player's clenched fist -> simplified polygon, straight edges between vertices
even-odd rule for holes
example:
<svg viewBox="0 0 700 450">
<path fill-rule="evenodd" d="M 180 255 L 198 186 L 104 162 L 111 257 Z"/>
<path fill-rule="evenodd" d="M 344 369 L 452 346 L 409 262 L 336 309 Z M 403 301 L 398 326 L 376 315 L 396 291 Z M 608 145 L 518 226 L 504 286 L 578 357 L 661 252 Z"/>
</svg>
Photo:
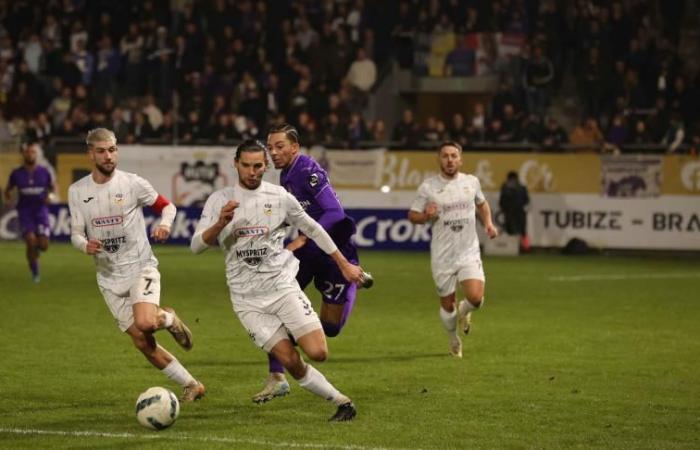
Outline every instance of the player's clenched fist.
<svg viewBox="0 0 700 450">
<path fill-rule="evenodd" d="M 431 221 L 435 220 L 438 216 L 438 208 L 437 204 L 433 203 L 428 203 L 425 209 L 425 213 L 427 221 Z"/>
<path fill-rule="evenodd" d="M 223 206 L 220 212 L 219 219 L 219 223 L 221 226 L 225 226 L 232 221 L 234 214 L 235 209 L 239 206 L 239 202 L 232 200 L 230 200 Z"/>
<path fill-rule="evenodd" d="M 100 241 L 95 239 L 89 239 L 86 246 L 85 251 L 88 255 L 94 255 L 98 253 L 102 250 L 102 245 Z"/>
<path fill-rule="evenodd" d="M 170 234 L 170 228 L 166 226 L 160 225 L 153 229 L 152 234 L 153 239 L 157 242 L 163 242 L 167 240 Z"/>
</svg>

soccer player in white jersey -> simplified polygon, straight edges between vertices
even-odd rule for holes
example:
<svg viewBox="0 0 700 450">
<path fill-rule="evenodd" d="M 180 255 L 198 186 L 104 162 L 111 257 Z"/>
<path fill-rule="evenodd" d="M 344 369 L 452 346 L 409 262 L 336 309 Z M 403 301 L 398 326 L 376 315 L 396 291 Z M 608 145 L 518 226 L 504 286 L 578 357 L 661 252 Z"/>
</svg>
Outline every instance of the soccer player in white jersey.
<svg viewBox="0 0 700 450">
<path fill-rule="evenodd" d="M 478 237 L 476 233 L 475 220 L 477 214 L 483 225 L 488 236 L 492 239 L 498 236 L 498 231 L 492 220 L 490 207 L 482 192 L 478 178 L 460 172 L 462 149 L 458 143 L 449 141 L 441 144 L 438 150 L 440 173 L 425 180 L 419 187 L 417 197 L 411 206 L 408 217 L 412 223 L 421 224 L 432 223 L 431 254 L 431 268 L 441 305 L 439 314 L 444 327 L 449 337 L 449 353 L 457 358 L 462 358 L 462 343 L 457 333 L 457 325 L 458 319 L 465 334 L 468 334 L 471 326 L 471 312 L 481 307 L 484 300 L 485 277 L 481 261 Z M 460 285 L 465 297 L 456 308 L 455 295 L 457 281 Z"/>
<path fill-rule="evenodd" d="M 160 221 L 153 227 L 152 238 L 161 243 L 169 237 L 171 226 L 176 214 L 176 207 L 156 192 L 149 182 L 135 174 L 117 170 L 118 150 L 115 134 L 108 129 L 98 128 L 88 132 L 86 141 L 88 153 L 93 165 L 92 173 L 72 184 L 69 189 L 69 205 L 71 216 L 71 240 L 73 245 L 85 254 L 93 256 L 96 264 L 98 286 L 119 328 L 130 336 L 135 346 L 151 364 L 158 368 L 169 378 L 183 386 L 182 401 L 193 401 L 204 396 L 205 386 L 195 379 L 176 358 L 156 342 L 154 332 L 164 328 L 172 334 L 177 343 L 187 350 L 192 348 L 192 337 L 189 329 L 178 317 L 173 309 L 160 307 L 160 274 L 157 268 L 158 262 L 152 252 L 147 236 L 142 207 L 149 206 L 161 215 Z"/>
<path fill-rule="evenodd" d="M 218 244 L 225 254 L 226 274 L 233 309 L 254 343 L 265 351 L 275 356 L 302 387 L 336 405 L 338 410 L 329 420 L 334 421 L 352 420 L 356 414 L 356 408 L 348 397 L 340 392 L 315 368 L 303 360 L 293 344 L 290 335 L 297 342 L 309 359 L 322 362 L 329 356 L 326 339 L 319 319 L 295 278 L 300 262 L 283 246 L 287 225 L 295 226 L 316 243 L 323 251 L 331 256 L 347 280 L 356 283 L 363 282 L 362 268 L 350 263 L 338 249 L 323 227 L 306 214 L 297 199 L 282 187 L 261 180 L 268 164 L 265 145 L 255 140 L 247 140 L 237 148 L 234 163 L 239 179 L 238 184 L 214 192 L 207 200 L 191 244 L 192 251 L 198 253 Z"/>
</svg>

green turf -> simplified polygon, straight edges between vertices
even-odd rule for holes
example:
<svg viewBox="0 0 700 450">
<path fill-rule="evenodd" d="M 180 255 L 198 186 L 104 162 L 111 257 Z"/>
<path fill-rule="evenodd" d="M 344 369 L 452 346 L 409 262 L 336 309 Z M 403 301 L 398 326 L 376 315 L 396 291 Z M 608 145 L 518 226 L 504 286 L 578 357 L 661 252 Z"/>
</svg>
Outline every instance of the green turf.
<svg viewBox="0 0 700 450">
<path fill-rule="evenodd" d="M 439 321 L 427 254 L 363 252 L 363 264 L 377 280 L 371 291 L 361 291 L 355 311 L 340 337 L 330 340 L 331 358 L 317 367 L 356 402 L 360 413 L 353 423 L 327 424 L 334 407 L 292 384 L 292 395 L 261 406 L 251 404 L 249 397 L 260 388 L 266 371 L 266 356 L 252 345 L 232 312 L 224 282 L 222 255 L 217 251 L 194 257 L 186 248 L 158 247 L 163 284 L 161 304 L 174 306 L 194 331 L 196 345 L 190 354 L 179 350 L 166 332 L 158 337 L 209 389 L 205 400 L 184 406 L 174 427 L 158 433 L 140 427 L 134 417 L 134 404 L 139 392 L 157 384 L 180 391 L 147 363 L 116 328 L 97 289 L 92 260 L 63 244 L 54 244 L 42 258 L 42 282 L 31 284 L 20 243 L 1 243 L 0 248 L 0 448 L 422 448 L 610 448 L 614 449 L 700 448 L 700 261 L 694 258 L 564 257 L 556 255 L 535 255 L 516 258 L 486 258 L 487 298 L 484 309 L 475 315 L 473 334 L 466 338 L 464 360 L 447 357 L 447 339 Z M 595 279 L 556 278 L 601 276 Z"/>
</svg>

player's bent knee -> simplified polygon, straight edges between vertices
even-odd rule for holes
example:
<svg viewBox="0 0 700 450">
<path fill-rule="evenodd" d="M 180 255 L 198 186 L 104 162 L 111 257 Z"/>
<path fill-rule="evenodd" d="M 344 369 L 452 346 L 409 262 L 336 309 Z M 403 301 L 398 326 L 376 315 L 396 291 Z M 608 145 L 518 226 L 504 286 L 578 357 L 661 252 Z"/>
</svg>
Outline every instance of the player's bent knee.
<svg viewBox="0 0 700 450">
<path fill-rule="evenodd" d="M 305 351 L 306 355 L 312 360 L 318 362 L 322 362 L 328 359 L 328 348 L 315 348 L 313 349 L 309 349 L 309 351 Z"/>
<path fill-rule="evenodd" d="M 143 317 L 141 318 L 137 318 L 134 320 L 134 324 L 137 329 L 143 332 L 155 332 L 158 328 L 157 320 L 155 318 L 147 317 Z"/>
<path fill-rule="evenodd" d="M 467 296 L 467 300 L 475 309 L 479 309 L 482 306 L 483 302 L 483 295 L 479 296 Z"/>
</svg>

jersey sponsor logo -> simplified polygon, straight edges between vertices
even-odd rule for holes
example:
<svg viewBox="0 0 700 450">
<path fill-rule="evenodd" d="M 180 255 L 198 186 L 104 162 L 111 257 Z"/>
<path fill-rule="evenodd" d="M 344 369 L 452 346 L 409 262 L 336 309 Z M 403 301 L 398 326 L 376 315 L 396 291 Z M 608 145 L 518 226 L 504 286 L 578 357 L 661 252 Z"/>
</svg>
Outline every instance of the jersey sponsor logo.
<svg viewBox="0 0 700 450">
<path fill-rule="evenodd" d="M 118 205 L 122 204 L 124 200 L 125 197 L 123 193 L 118 193 L 114 195 L 114 203 Z"/>
<path fill-rule="evenodd" d="M 465 219 L 446 220 L 443 222 L 445 226 L 449 227 L 453 232 L 459 232 L 469 223 L 469 219 L 467 218 Z"/>
<path fill-rule="evenodd" d="M 263 206 L 263 210 L 264 214 L 270 216 L 272 213 L 272 204 L 270 203 L 265 203 Z"/>
<path fill-rule="evenodd" d="M 450 203 L 443 204 L 441 208 L 443 213 L 446 213 L 451 211 L 458 210 L 468 209 L 469 205 L 469 203 L 465 201 L 459 201 Z"/>
<path fill-rule="evenodd" d="M 94 199 L 94 197 L 90 196 L 92 197 L 88 197 L 88 198 L 83 200 L 84 203 L 87 203 Z"/>
<path fill-rule="evenodd" d="M 91 221 L 92 226 L 97 227 L 112 226 L 119 225 L 123 223 L 123 216 L 109 216 L 105 217 L 101 217 L 93 218 Z"/>
<path fill-rule="evenodd" d="M 102 247 L 106 252 L 111 253 L 115 253 L 120 249 L 121 245 L 126 243 L 126 236 L 120 236 L 118 237 L 102 239 L 101 241 Z"/>
<path fill-rule="evenodd" d="M 261 264 L 263 260 L 268 254 L 268 248 L 262 248 L 254 249 L 250 249 L 236 250 L 236 255 L 237 259 L 241 260 L 247 264 L 251 266 L 257 266 Z"/>
<path fill-rule="evenodd" d="M 238 228 L 234 230 L 234 234 L 237 238 L 241 237 L 245 237 L 262 236 L 268 234 L 269 230 L 268 226 L 256 226 L 252 227 L 248 227 Z"/>
<path fill-rule="evenodd" d="M 312 173 L 309 177 L 309 185 L 312 187 L 316 187 L 319 183 L 319 178 L 318 174 L 314 173 Z"/>
<path fill-rule="evenodd" d="M 41 186 L 38 186 L 34 187 L 23 187 L 18 190 L 24 195 L 39 195 L 43 193 L 45 189 L 45 187 Z"/>
</svg>

